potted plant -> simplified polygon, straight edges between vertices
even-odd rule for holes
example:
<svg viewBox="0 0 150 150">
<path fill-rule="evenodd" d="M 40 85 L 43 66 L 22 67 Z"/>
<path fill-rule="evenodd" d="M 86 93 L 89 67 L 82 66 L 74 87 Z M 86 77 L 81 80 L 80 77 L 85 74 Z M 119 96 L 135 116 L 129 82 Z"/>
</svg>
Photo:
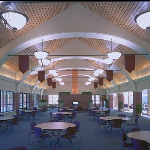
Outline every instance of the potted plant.
<svg viewBox="0 0 150 150">
<path fill-rule="evenodd" d="M 88 100 L 90 109 L 93 109 L 93 101 L 94 100 L 90 99 Z"/>
<path fill-rule="evenodd" d="M 136 109 L 135 107 L 136 112 L 139 117 L 142 115 L 142 111 L 143 109 L 142 104 L 136 104 Z"/>
<path fill-rule="evenodd" d="M 119 111 L 123 111 L 124 107 L 124 103 L 125 102 L 121 101 L 119 103 Z"/>
<path fill-rule="evenodd" d="M 108 108 L 108 101 L 105 97 L 105 99 L 103 99 L 105 108 Z"/>
<path fill-rule="evenodd" d="M 41 107 L 47 105 L 48 101 L 49 100 L 42 99 L 38 102 L 38 106 Z"/>
<path fill-rule="evenodd" d="M 61 109 L 63 106 L 63 104 L 64 100 L 58 100 L 58 102 Z"/>
</svg>

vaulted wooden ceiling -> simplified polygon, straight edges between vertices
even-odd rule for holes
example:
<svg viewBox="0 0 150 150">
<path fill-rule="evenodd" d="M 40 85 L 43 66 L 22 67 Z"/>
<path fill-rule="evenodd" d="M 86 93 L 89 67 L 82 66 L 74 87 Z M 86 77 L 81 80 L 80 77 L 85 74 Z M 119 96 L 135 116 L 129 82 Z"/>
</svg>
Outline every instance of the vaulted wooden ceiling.
<svg viewBox="0 0 150 150">
<path fill-rule="evenodd" d="M 149 9 L 150 3 L 149 1 L 140 1 L 142 2 L 136 1 L 131 2 L 129 1 L 122 2 L 124 1 L 118 2 L 114 1 L 104 2 L 63 2 L 46 2 L 38 1 L 32 2 L 34 1 L 28 2 L 20 1 L 16 2 L 16 1 L 10 5 L 8 9 L 20 11 L 25 13 L 29 17 L 29 21 L 26 24 L 23 29 L 16 31 L 15 33 L 11 30 L 5 27 L 0 20 L 0 49 L 16 39 L 29 32 L 33 29 L 37 27 L 48 20 L 56 16 L 71 7 L 77 3 L 92 11 L 98 15 L 108 20 L 114 24 L 129 32 L 139 38 L 148 43 L 150 43 L 150 35 L 148 30 L 144 30 L 139 27 L 134 20 L 134 18 L 137 14 L 141 12 Z M 43 43 L 44 47 L 44 50 L 48 52 L 49 54 L 61 47 L 76 39 L 104 54 L 107 54 L 110 50 L 111 43 L 114 51 L 118 51 L 124 54 L 138 54 L 138 52 L 130 48 L 120 44 L 113 42 L 112 38 L 112 42 L 101 39 L 90 38 L 80 37 L 76 37 L 74 38 L 63 38 L 47 41 Z M 137 55 L 135 60 L 136 66 L 134 71 L 138 71 L 150 66 L 150 61 L 145 56 L 141 55 Z M 3 64 L 4 66 L 15 72 L 19 72 L 18 65 L 18 57 L 13 56 Z M 33 55 L 34 51 L 41 49 L 41 43 L 34 45 L 25 49 L 16 55 L 24 54 L 29 55 Z M 97 67 L 105 70 L 109 68 L 109 66 L 103 63 L 98 63 L 92 60 L 86 60 L 91 63 Z M 114 75 L 117 79 L 124 77 L 123 73 L 119 71 L 115 71 Z M 125 64 L 124 57 L 122 56 L 116 61 L 123 65 Z M 30 56 L 30 65 L 38 60 L 34 56 Z M 6 10 L 6 8 L 0 5 L 0 11 Z M 28 78 L 32 79 L 37 75 L 29 75 Z M 54 67 L 50 65 L 45 68 L 47 69 Z M 59 61 L 56 63 L 60 63 L 64 61 Z"/>
</svg>

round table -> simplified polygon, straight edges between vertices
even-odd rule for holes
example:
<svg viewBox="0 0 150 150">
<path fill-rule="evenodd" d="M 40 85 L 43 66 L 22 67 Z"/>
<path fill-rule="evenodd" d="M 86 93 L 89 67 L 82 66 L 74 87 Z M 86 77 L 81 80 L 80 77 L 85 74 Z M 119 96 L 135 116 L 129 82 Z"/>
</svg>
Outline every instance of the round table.
<svg viewBox="0 0 150 150">
<path fill-rule="evenodd" d="M 62 122 L 47 122 L 49 123 L 44 123 L 36 125 L 35 127 L 38 127 L 44 130 L 63 130 L 68 128 L 69 127 L 75 127 L 76 125 L 72 123 Z"/>
<path fill-rule="evenodd" d="M 64 115 L 71 115 L 73 113 L 71 112 L 56 112 L 52 114 L 56 115 L 58 113 L 62 113 Z"/>
<path fill-rule="evenodd" d="M 4 117 L 0 117 L 0 121 L 3 121 L 7 123 L 7 121 L 11 120 L 15 117 L 11 116 L 2 116 Z M 5 133 L 8 128 L 8 125 L 7 127 L 4 123 Z"/>
<path fill-rule="evenodd" d="M 44 123 L 36 125 L 35 127 L 38 127 L 44 130 L 58 130 L 58 135 L 57 141 L 55 145 L 56 148 L 56 145 L 58 142 L 60 138 L 60 132 L 59 131 L 62 130 L 67 129 L 69 127 L 75 127 L 76 125 L 72 123 L 64 122 L 47 122 L 49 123 Z"/>
<path fill-rule="evenodd" d="M 136 132 L 131 132 L 126 135 L 130 138 L 133 138 L 141 140 L 144 140 L 148 142 L 149 144 L 150 142 L 150 131 L 134 131 Z"/>
<path fill-rule="evenodd" d="M 15 117 L 11 116 L 2 116 L 4 117 L 0 117 L 0 121 L 4 121 L 11 120 Z"/>
<path fill-rule="evenodd" d="M 125 121 L 129 120 L 130 119 L 132 118 L 124 117 L 112 116 L 107 116 L 105 117 L 101 117 L 99 118 L 103 120 L 112 121 L 114 119 L 121 119 Z"/>
</svg>

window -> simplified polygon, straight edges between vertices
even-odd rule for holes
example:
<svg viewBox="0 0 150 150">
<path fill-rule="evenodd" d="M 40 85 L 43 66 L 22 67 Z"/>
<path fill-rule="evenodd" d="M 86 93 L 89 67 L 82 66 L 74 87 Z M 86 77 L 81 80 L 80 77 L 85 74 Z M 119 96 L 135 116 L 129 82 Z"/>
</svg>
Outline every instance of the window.
<svg viewBox="0 0 150 150">
<path fill-rule="evenodd" d="M 92 95 L 92 98 L 94 106 L 96 106 L 96 107 L 100 105 L 100 95 Z"/>
<path fill-rule="evenodd" d="M 57 102 L 59 97 L 57 96 L 59 95 L 48 95 L 48 104 L 58 104 L 58 102 Z"/>
<path fill-rule="evenodd" d="M 20 109 L 27 108 L 29 107 L 29 104 L 30 99 L 29 95 L 30 97 L 29 93 L 20 93 Z"/>
<path fill-rule="evenodd" d="M 23 107 L 23 95 L 24 94 L 20 93 L 20 100 L 19 105 L 20 103 L 20 109 L 24 108 Z"/>
<path fill-rule="evenodd" d="M 1 103 L 0 104 L 1 106 L 0 109 L 1 107 L 0 112 L 8 112 L 13 110 L 13 92 L 7 91 L 0 91 L 0 97 Z"/>
</svg>

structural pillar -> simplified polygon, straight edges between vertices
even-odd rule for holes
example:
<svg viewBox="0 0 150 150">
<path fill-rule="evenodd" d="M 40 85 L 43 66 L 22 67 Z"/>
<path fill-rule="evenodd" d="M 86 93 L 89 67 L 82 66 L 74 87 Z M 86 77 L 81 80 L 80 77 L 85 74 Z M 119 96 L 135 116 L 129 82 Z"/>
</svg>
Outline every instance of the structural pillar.
<svg viewBox="0 0 150 150">
<path fill-rule="evenodd" d="M 16 93 L 18 92 L 14 93 L 13 94 L 13 102 L 14 106 L 13 104 L 13 110 L 19 110 L 20 108 L 19 104 L 20 102 L 20 93 Z"/>
<path fill-rule="evenodd" d="M 109 95 L 108 108 L 113 108 L 113 95 Z"/>
<path fill-rule="evenodd" d="M 29 105 L 29 107 L 33 107 L 34 103 L 34 94 L 30 94 Z"/>
<path fill-rule="evenodd" d="M 142 92 L 141 91 L 139 92 L 133 92 L 133 116 L 136 116 L 136 112 L 135 107 L 136 109 L 136 104 L 142 104 Z"/>
</svg>

